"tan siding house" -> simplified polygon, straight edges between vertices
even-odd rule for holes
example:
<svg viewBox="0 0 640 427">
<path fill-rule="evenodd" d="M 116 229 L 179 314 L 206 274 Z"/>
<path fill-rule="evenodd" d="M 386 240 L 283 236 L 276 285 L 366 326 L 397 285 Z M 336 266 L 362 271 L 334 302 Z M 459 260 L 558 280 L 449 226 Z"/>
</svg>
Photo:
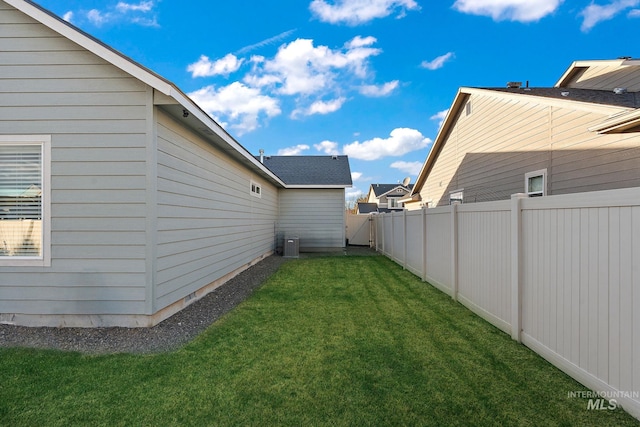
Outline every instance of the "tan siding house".
<svg viewBox="0 0 640 427">
<path fill-rule="evenodd" d="M 0 322 L 32 326 L 151 326 L 168 317 L 244 269 L 275 251 L 276 227 L 284 192 L 318 188 L 304 184 L 291 191 L 284 180 L 256 159 L 174 85 L 29 1 L 0 0 Z M 343 218 L 344 188 L 351 185 L 350 180 L 334 187 L 343 199 L 332 215 Z M 332 222 L 325 225 L 344 233 L 344 225 Z"/>
<path fill-rule="evenodd" d="M 507 199 L 514 193 L 528 193 L 532 196 L 560 194 L 640 186 L 640 92 L 640 61 L 622 59 L 611 61 L 575 62 L 554 88 L 461 88 L 458 93 L 420 173 L 412 193 L 413 201 L 405 204 L 409 209 L 440 206 L 456 202 L 467 203 Z"/>
</svg>

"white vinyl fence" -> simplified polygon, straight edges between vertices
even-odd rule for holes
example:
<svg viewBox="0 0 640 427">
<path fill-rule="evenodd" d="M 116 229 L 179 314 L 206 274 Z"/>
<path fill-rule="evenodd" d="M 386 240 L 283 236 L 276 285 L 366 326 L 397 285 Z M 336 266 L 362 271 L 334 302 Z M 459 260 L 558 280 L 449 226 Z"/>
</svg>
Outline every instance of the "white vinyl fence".
<svg viewBox="0 0 640 427">
<path fill-rule="evenodd" d="M 505 201 L 459 205 L 378 215 L 374 219 L 376 249 L 453 298 L 533 350 L 580 382 L 621 406 L 636 418 L 640 418 L 640 188 L 532 198 L 516 195 Z"/>
<path fill-rule="evenodd" d="M 349 245 L 364 246 L 372 247 L 373 243 L 373 227 L 369 226 L 372 219 L 372 215 L 356 214 L 346 214 L 346 238 L 348 241 Z"/>
</svg>

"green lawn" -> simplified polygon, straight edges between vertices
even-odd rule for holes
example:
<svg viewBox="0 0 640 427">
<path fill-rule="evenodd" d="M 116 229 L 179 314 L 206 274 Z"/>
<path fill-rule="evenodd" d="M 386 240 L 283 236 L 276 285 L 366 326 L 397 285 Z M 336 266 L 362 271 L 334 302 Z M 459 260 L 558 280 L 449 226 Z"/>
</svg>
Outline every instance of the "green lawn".
<svg viewBox="0 0 640 427">
<path fill-rule="evenodd" d="M 587 400 L 567 397 L 569 392 L 585 389 L 523 346 L 384 257 L 325 257 L 289 261 L 249 299 L 180 351 L 158 355 L 130 355 L 90 356 L 63 352 L 20 349 L 0 349 L 0 424 L 9 426 L 130 425 L 140 426 L 189 425 L 317 425 L 432 425 L 436 426 L 455 425 L 638 425 L 637 421 L 620 410 L 587 410 Z"/>
</svg>

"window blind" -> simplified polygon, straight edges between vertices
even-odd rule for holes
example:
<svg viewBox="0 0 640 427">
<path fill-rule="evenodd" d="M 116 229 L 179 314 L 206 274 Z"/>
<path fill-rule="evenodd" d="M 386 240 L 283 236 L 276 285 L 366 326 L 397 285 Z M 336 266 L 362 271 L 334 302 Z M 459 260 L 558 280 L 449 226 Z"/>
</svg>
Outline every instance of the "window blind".
<svg viewBox="0 0 640 427">
<path fill-rule="evenodd" d="M 31 144 L 0 144 L 0 256 L 32 257 L 41 255 L 42 217 L 42 146 Z"/>
</svg>

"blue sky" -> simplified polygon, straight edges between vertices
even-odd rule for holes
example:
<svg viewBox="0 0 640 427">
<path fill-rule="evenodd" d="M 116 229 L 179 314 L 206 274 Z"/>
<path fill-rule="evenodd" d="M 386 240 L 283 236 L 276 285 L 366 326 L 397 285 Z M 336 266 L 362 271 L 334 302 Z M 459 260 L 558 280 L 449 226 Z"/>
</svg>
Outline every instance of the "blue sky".
<svg viewBox="0 0 640 427">
<path fill-rule="evenodd" d="M 552 86 L 574 60 L 611 59 L 623 56 L 640 57 L 638 38 L 640 23 L 640 0 L 437 0 L 282 0 L 274 2 L 243 0 L 224 2 L 213 0 L 174 1 L 168 0 L 36 0 L 39 4 L 176 84 L 231 133 L 244 146 L 256 155 L 261 147 L 269 155 L 300 154 L 307 155 L 348 154 L 355 186 L 348 190 L 347 199 L 367 191 L 370 183 L 395 183 L 410 175 L 413 182 L 438 132 L 439 124 L 460 86 L 502 87 L 509 81 L 529 81 L 532 87 Z"/>
</svg>

